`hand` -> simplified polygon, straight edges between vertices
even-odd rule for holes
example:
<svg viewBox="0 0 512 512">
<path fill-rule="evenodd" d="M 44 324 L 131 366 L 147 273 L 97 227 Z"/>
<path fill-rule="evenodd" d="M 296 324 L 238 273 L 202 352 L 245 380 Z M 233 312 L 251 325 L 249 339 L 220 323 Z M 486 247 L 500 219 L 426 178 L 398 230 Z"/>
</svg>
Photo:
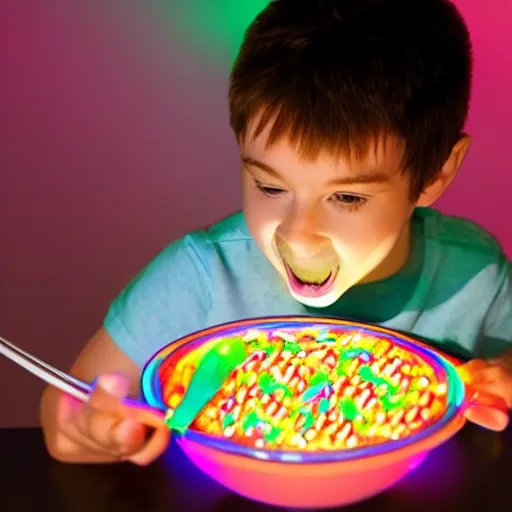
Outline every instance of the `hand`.
<svg viewBox="0 0 512 512">
<path fill-rule="evenodd" d="M 507 426 L 509 418 L 506 410 L 512 408 L 512 372 L 502 360 L 485 361 L 480 359 L 475 359 L 459 367 L 460 375 L 472 394 L 472 403 L 467 411 L 466 416 L 468 420 L 494 430 L 503 430 Z"/>
<path fill-rule="evenodd" d="M 75 448 L 75 452 L 84 452 L 84 448 L 91 456 L 91 461 L 99 460 L 106 461 L 127 460 L 139 465 L 149 464 L 164 452 L 169 442 L 170 432 L 165 424 L 163 414 L 161 418 L 156 415 L 141 408 L 128 405 L 124 400 L 128 395 L 130 384 L 125 376 L 113 373 L 99 376 L 87 403 L 83 403 L 68 395 L 62 395 L 59 403 L 58 418 L 59 434 L 65 437 L 64 444 L 71 442 Z M 148 425 L 154 430 L 148 441 L 149 431 Z"/>
</svg>

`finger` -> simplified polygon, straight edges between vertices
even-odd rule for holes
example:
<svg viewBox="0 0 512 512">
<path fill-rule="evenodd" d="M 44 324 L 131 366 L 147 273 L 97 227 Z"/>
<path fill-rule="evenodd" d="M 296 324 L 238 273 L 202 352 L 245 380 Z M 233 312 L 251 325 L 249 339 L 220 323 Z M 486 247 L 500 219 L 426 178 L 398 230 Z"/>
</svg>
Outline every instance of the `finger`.
<svg viewBox="0 0 512 512">
<path fill-rule="evenodd" d="M 100 377 L 90 396 L 89 401 L 90 406 L 94 409 L 101 412 L 109 413 L 123 419 L 131 419 L 148 426 L 155 428 L 160 428 L 165 426 L 165 413 L 156 409 L 147 406 L 139 402 L 136 402 L 126 397 L 129 391 L 129 383 L 127 379 L 122 376 L 114 374 L 107 374 Z"/>
<path fill-rule="evenodd" d="M 477 389 L 481 389 L 499 396 L 505 399 L 508 407 L 512 407 L 512 373 L 504 366 L 500 364 L 493 364 L 480 360 L 474 360 L 459 368 L 459 373 L 465 384 Z"/>
<path fill-rule="evenodd" d="M 479 359 L 475 359 L 460 367 L 459 372 L 462 379 L 468 387 L 470 404 L 465 414 L 468 420 L 491 430 L 500 431 L 504 430 L 509 422 L 509 409 L 512 405 L 512 376 L 503 366 L 490 363 Z"/>
<path fill-rule="evenodd" d="M 88 433 L 86 405 L 67 395 L 63 395 L 59 402 L 58 411 L 60 430 L 63 436 L 69 441 L 77 445 L 82 446 L 95 453 L 105 453 L 105 447 L 90 437 Z"/>
<path fill-rule="evenodd" d="M 126 458 L 126 459 L 140 466 L 146 466 L 158 458 L 166 450 L 170 440 L 171 432 L 167 427 L 162 427 L 154 430 L 149 440 L 140 451 Z"/>
<path fill-rule="evenodd" d="M 134 453 L 141 449 L 145 442 L 146 427 L 132 420 L 120 420 L 114 416 L 85 408 L 83 411 L 77 411 L 77 414 L 72 418 L 75 428 L 70 427 L 68 422 L 68 428 L 63 433 L 73 442 L 85 447 L 91 452 L 101 454 L 108 454 L 118 458 L 124 455 Z"/>
<path fill-rule="evenodd" d="M 111 437 L 114 444 L 118 449 L 120 454 L 126 456 L 136 453 L 142 449 L 146 441 L 146 434 L 147 428 L 143 425 L 131 419 L 126 419 L 114 425 L 110 432 Z"/>
<path fill-rule="evenodd" d="M 474 390 L 483 392 L 500 397 L 505 401 L 506 405 L 509 409 L 512 408 L 512 376 L 505 370 L 498 370 L 490 371 L 480 379 L 474 382 L 471 386 Z"/>
<path fill-rule="evenodd" d="M 95 411 L 86 406 L 76 414 L 72 419 L 80 436 L 89 440 L 90 444 L 94 445 L 98 449 L 104 450 L 114 449 L 114 444 L 108 440 L 105 432 L 101 433 L 101 426 L 105 421 L 109 417 Z M 116 421 L 118 419 L 110 417 L 110 422 Z"/>
<path fill-rule="evenodd" d="M 465 416 L 467 420 L 471 422 L 487 429 L 499 432 L 505 430 L 509 422 L 509 417 L 501 412 L 487 407 L 473 406 L 466 411 Z"/>
<path fill-rule="evenodd" d="M 106 450 L 110 451 L 117 454 L 121 453 L 123 449 L 122 445 L 119 443 L 115 436 L 115 431 L 124 421 L 110 414 L 89 409 L 86 418 L 85 426 L 86 430 L 86 435 Z"/>
<path fill-rule="evenodd" d="M 512 386 L 512 382 L 505 384 L 501 382 L 491 382 L 484 384 L 479 385 L 474 387 L 473 389 L 478 392 L 481 391 L 486 393 L 503 399 L 508 409 L 512 409 L 512 392 L 509 386 Z M 478 398 L 475 399 L 478 401 Z"/>
<path fill-rule="evenodd" d="M 497 431 L 502 431 L 508 426 L 509 420 L 509 410 L 504 400 L 497 395 L 489 393 L 485 391 L 475 391 L 470 398 L 470 402 L 469 407 L 466 411 L 465 415 L 468 420 L 489 429 Z"/>
<path fill-rule="evenodd" d="M 156 429 L 166 427 L 165 416 L 164 412 L 151 407 L 146 406 L 146 405 L 129 399 L 125 399 L 120 404 L 121 412 L 124 417 L 132 419 L 149 427 L 156 428 Z"/>
<path fill-rule="evenodd" d="M 479 379 L 481 376 L 490 366 L 486 361 L 479 359 L 473 359 L 458 368 L 458 372 L 461 378 L 465 384 L 470 384 L 474 381 Z"/>
<path fill-rule="evenodd" d="M 164 412 L 156 410 L 126 398 L 129 391 L 129 382 L 121 376 L 114 374 L 105 374 L 100 377 L 90 396 L 89 404 L 95 411 L 107 413 L 124 420 L 111 428 L 111 436 L 119 450 L 127 454 L 126 458 L 137 464 L 146 465 L 160 455 L 167 447 L 170 436 L 170 431 L 166 425 Z M 145 444 L 146 429 L 145 424 L 155 429 L 149 441 Z"/>
<path fill-rule="evenodd" d="M 168 429 L 165 423 L 165 415 L 162 411 L 158 411 L 144 405 L 126 398 L 130 389 L 129 381 L 124 376 L 113 373 L 100 376 L 90 397 L 89 404 L 95 412 L 98 419 L 97 430 L 90 433 L 94 436 L 104 436 L 96 438 L 109 446 L 114 446 L 116 451 L 127 455 L 139 452 L 145 444 L 147 429 L 145 425 L 162 429 L 165 433 Z M 100 423 L 101 413 L 110 415 L 122 421 L 111 423 L 102 418 Z M 155 439 L 161 438 L 160 433 Z"/>
<path fill-rule="evenodd" d="M 99 412 L 109 413 L 119 417 L 123 417 L 120 407 L 120 401 L 128 395 L 130 384 L 127 378 L 119 374 L 111 373 L 102 375 L 99 377 L 89 397 L 88 403 L 91 408 Z"/>
<path fill-rule="evenodd" d="M 120 447 L 115 442 L 112 436 L 112 429 L 121 419 L 119 400 L 128 394 L 130 385 L 129 381 L 125 376 L 115 373 L 110 373 L 99 377 L 91 393 L 87 404 L 82 404 L 75 399 L 66 395 L 62 396 L 61 412 L 63 432 L 68 438 L 92 450 L 116 454 L 120 453 Z"/>
<path fill-rule="evenodd" d="M 115 454 L 94 443 L 94 441 L 83 436 L 79 435 L 75 432 L 68 435 L 68 433 L 61 430 L 58 437 L 58 450 L 63 453 L 65 453 L 70 456 L 83 454 L 83 451 L 86 450 L 88 454 L 98 456 L 104 460 L 106 454 L 113 459 L 121 459 L 120 455 Z"/>
<path fill-rule="evenodd" d="M 112 451 L 107 449 L 103 446 L 99 444 L 94 440 L 80 433 L 76 430 L 68 428 L 62 428 L 60 431 L 61 436 L 66 438 L 70 445 L 74 447 L 81 447 L 81 449 L 85 449 L 89 452 L 96 454 L 104 454 L 108 453 L 114 455 L 116 454 Z M 70 450 L 62 448 L 62 450 L 67 452 Z"/>
</svg>

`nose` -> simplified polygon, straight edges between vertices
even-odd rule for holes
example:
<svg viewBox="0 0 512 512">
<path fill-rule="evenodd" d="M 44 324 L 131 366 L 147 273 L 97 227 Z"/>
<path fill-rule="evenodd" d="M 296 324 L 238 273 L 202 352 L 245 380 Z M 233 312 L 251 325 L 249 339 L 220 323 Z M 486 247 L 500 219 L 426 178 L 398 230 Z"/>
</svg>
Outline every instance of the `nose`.
<svg viewBox="0 0 512 512">
<path fill-rule="evenodd" d="M 276 236 L 292 249 L 296 256 L 306 258 L 317 254 L 327 248 L 329 244 L 328 240 L 322 233 L 320 212 L 313 207 L 302 206 L 295 204 L 288 212 L 276 231 Z"/>
</svg>

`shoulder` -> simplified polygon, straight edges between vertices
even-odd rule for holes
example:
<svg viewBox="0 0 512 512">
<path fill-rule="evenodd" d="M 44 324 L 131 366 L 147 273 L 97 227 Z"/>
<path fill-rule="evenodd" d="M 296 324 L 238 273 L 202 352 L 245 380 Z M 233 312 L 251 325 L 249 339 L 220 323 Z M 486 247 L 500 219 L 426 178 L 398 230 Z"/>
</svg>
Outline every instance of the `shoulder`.
<svg viewBox="0 0 512 512">
<path fill-rule="evenodd" d="M 237 212 L 212 225 L 205 228 L 192 231 L 167 245 L 156 258 L 152 261 L 150 265 L 160 265 L 173 264 L 178 260 L 183 260 L 185 259 L 205 263 L 212 254 L 212 253 L 221 251 L 231 243 L 253 241 L 247 229 L 244 217 L 242 212 Z"/>
<path fill-rule="evenodd" d="M 219 244 L 221 245 L 225 243 L 245 241 L 252 239 L 248 231 L 244 216 L 242 212 L 237 212 L 202 230 L 197 230 L 186 235 L 185 239 L 190 243 L 196 246 L 200 246 L 212 244 Z"/>
<path fill-rule="evenodd" d="M 426 243 L 438 246 L 441 250 L 459 256 L 463 254 L 467 257 L 473 257 L 483 263 L 503 262 L 504 254 L 501 244 L 498 239 L 483 227 L 472 221 L 461 217 L 445 215 L 438 211 L 430 208 L 417 208 L 414 215 L 422 219 L 424 223 L 424 230 Z"/>
<path fill-rule="evenodd" d="M 248 231 L 244 216 L 242 212 L 237 212 L 204 229 L 191 232 L 184 237 L 179 243 L 190 251 L 195 257 L 200 259 L 206 265 L 219 258 L 230 258 L 253 249 L 254 241 Z"/>
<path fill-rule="evenodd" d="M 424 261 L 419 289 L 414 306 L 421 314 L 422 320 L 415 320 L 418 325 L 424 322 L 418 329 L 424 331 L 429 339 L 446 340 L 469 351 L 472 355 L 496 353 L 498 345 L 490 343 L 492 337 L 502 340 L 508 340 L 512 331 L 512 290 L 510 285 L 511 265 L 498 239 L 478 224 L 467 219 L 445 215 L 433 209 L 417 209 L 414 219 L 419 225 L 423 222 L 424 242 Z"/>
<path fill-rule="evenodd" d="M 425 241 L 423 273 L 430 283 L 429 288 L 438 292 L 434 295 L 443 302 L 450 297 L 461 301 L 473 309 L 488 310 L 508 278 L 510 270 L 510 262 L 497 238 L 476 223 L 459 217 L 444 215 L 433 209 L 421 209 L 414 214 L 423 219 Z"/>
</svg>

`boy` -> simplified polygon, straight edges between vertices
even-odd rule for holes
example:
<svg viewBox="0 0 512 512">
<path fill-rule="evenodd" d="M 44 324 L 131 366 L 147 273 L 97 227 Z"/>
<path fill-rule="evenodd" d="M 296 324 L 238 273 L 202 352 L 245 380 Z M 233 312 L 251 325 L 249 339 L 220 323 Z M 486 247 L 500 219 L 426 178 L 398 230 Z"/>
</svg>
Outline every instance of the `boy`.
<svg viewBox="0 0 512 512">
<path fill-rule="evenodd" d="M 147 465 L 166 449 L 170 434 L 161 424 L 147 443 L 145 427 L 117 411 L 120 398 L 138 395 L 141 367 L 153 352 L 169 341 L 211 325 L 248 317 L 294 314 L 350 317 L 409 332 L 472 359 L 465 368 L 481 389 L 499 395 L 512 406 L 512 377 L 507 350 L 512 339 L 511 266 L 496 240 L 475 225 L 428 209 L 451 184 L 468 150 L 471 139 L 462 131 L 468 111 L 472 66 L 471 48 L 467 28 L 449 0 L 273 0 L 249 28 L 232 72 L 229 95 L 232 126 L 240 146 L 243 180 L 243 210 L 206 231 L 197 231 L 170 245 L 113 302 L 103 325 L 80 354 L 71 371 L 76 377 L 97 383 L 87 406 L 51 388 L 45 391 L 41 404 L 42 423 L 49 452 L 57 459 L 70 462 L 104 462 L 124 460 Z"/>
</svg>

